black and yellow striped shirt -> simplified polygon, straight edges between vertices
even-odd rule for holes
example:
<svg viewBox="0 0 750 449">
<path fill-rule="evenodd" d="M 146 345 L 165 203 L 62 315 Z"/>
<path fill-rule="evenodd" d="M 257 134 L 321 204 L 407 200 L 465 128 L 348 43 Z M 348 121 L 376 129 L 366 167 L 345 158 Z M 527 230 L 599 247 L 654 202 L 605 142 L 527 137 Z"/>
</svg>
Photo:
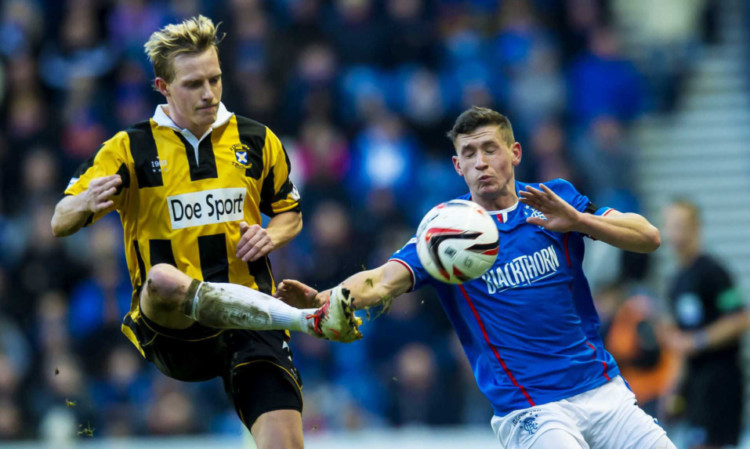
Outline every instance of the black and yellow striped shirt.
<svg viewBox="0 0 750 449">
<path fill-rule="evenodd" d="M 252 225 L 261 223 L 261 213 L 271 216 L 288 211 L 299 211 L 299 195 L 289 178 L 290 163 L 282 144 L 270 129 L 260 123 L 230 113 L 221 105 L 217 120 L 211 132 L 201 140 L 193 138 L 197 148 L 190 143 L 191 134 L 164 123 L 166 116 L 158 107 L 154 117 L 117 134 L 102 145 L 95 155 L 78 169 L 64 193 L 74 195 L 84 192 L 92 179 L 119 173 L 123 179 L 122 188 L 113 198 L 123 226 L 127 263 L 134 291 L 138 291 L 151 267 L 159 263 L 171 264 L 193 278 L 215 282 L 233 282 L 271 294 L 276 289 L 267 257 L 247 263 L 235 257 L 235 249 L 240 239 L 239 222 L 243 220 Z M 131 319 L 136 320 L 140 312 L 135 293 L 129 314 Z M 110 211 L 105 211 L 91 217 L 88 224 L 97 220 Z"/>
</svg>

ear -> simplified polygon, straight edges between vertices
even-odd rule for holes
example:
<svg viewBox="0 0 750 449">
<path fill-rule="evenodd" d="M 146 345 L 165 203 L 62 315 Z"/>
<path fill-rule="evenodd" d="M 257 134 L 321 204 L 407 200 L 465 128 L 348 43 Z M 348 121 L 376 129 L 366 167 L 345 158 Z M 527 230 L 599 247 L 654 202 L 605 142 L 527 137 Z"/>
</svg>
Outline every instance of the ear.
<svg viewBox="0 0 750 449">
<path fill-rule="evenodd" d="M 463 177 L 464 175 L 460 166 L 460 164 L 459 160 L 457 156 L 453 156 L 452 159 L 452 163 L 453 161 L 454 168 L 458 175 L 459 175 Z"/>
<path fill-rule="evenodd" d="M 512 158 L 512 162 L 513 166 L 517 166 L 520 164 L 522 157 L 522 148 L 519 142 L 513 142 L 515 143 L 511 146 Z"/>
<path fill-rule="evenodd" d="M 163 78 L 159 77 L 156 77 L 154 82 L 157 89 L 162 95 L 168 98 L 170 95 L 167 82 Z"/>
</svg>

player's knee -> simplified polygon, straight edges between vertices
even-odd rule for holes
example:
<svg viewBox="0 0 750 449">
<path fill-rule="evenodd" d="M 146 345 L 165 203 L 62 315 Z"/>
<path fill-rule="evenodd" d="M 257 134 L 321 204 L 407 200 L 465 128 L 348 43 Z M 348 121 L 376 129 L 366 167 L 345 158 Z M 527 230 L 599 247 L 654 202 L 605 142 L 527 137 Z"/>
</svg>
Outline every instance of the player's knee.
<svg viewBox="0 0 750 449">
<path fill-rule="evenodd" d="M 257 430 L 253 434 L 254 440 L 258 449 L 303 449 L 304 447 L 302 432 L 289 431 L 281 432 L 276 428 L 272 433 L 267 430 L 259 432 Z"/>
<path fill-rule="evenodd" d="M 272 436 L 254 437 L 258 449 L 304 449 L 303 437 L 301 435 L 297 436 L 294 432 L 290 433 L 284 433 L 282 438 L 278 433 Z"/>
<path fill-rule="evenodd" d="M 157 264 L 152 267 L 148 274 L 145 285 L 146 293 L 146 300 L 157 308 L 164 310 L 176 310 L 182 307 L 182 303 L 184 300 L 184 289 L 179 270 L 172 266 L 167 264 Z"/>
</svg>

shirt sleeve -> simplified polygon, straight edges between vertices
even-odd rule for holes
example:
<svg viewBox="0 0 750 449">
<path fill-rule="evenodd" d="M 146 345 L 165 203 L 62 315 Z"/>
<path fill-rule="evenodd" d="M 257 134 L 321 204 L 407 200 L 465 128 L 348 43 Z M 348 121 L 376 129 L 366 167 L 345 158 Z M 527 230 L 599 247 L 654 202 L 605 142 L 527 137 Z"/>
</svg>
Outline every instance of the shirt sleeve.
<svg viewBox="0 0 750 449">
<path fill-rule="evenodd" d="M 717 262 L 712 260 L 706 273 L 701 279 L 702 289 L 708 296 L 716 301 L 716 307 L 721 315 L 729 314 L 745 309 L 744 299 L 739 289 L 735 286 L 731 276 L 722 265 Z"/>
<path fill-rule="evenodd" d="M 87 191 L 92 180 L 110 175 L 119 174 L 122 179 L 122 183 L 112 198 L 115 207 L 91 215 L 85 226 L 97 221 L 112 210 L 121 210 L 125 202 L 124 198 L 129 190 L 131 178 L 133 178 L 127 156 L 128 136 L 126 132 L 120 132 L 104 143 L 91 158 L 80 165 L 70 180 L 65 190 L 65 195 L 77 195 Z"/>
<path fill-rule="evenodd" d="M 578 192 L 576 188 L 568 181 L 559 178 L 554 180 L 544 183 L 548 187 L 564 200 L 570 204 L 580 212 L 584 212 L 593 213 L 597 215 L 601 215 L 600 210 L 596 208 L 588 197 Z"/>
<path fill-rule="evenodd" d="M 409 291 L 414 291 L 431 282 L 432 278 L 422 265 L 417 254 L 417 239 L 416 236 L 410 239 L 403 247 L 395 252 L 388 261 L 394 261 L 400 263 L 410 271 L 412 279 L 412 285 Z"/>
<path fill-rule="evenodd" d="M 300 210 L 300 195 L 290 178 L 291 166 L 288 156 L 282 144 L 278 138 L 271 130 L 267 128 L 263 154 L 264 162 L 263 183 L 261 189 L 260 211 L 264 214 L 271 217 L 283 212 Z"/>
</svg>

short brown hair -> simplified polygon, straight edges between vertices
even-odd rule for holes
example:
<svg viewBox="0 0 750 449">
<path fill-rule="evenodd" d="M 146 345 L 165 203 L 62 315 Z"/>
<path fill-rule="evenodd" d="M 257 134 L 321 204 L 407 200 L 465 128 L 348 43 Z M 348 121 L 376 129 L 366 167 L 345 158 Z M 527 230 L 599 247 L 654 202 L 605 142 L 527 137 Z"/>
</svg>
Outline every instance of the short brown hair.
<svg viewBox="0 0 750 449">
<path fill-rule="evenodd" d="M 170 24 L 153 33 L 144 46 L 146 54 L 153 65 L 155 76 L 162 78 L 169 84 L 173 81 L 175 75 L 173 61 L 180 54 L 200 54 L 211 48 L 218 50 L 218 45 L 223 38 L 217 36 L 218 27 L 221 23 L 215 26 L 212 20 L 202 15 L 188 19 L 178 24 Z"/>
<path fill-rule="evenodd" d="M 515 142 L 512 126 L 508 118 L 498 112 L 488 108 L 473 106 L 458 116 L 452 129 L 447 133 L 447 137 L 455 144 L 455 140 L 459 134 L 468 134 L 481 127 L 489 125 L 497 125 L 509 146 Z"/>
</svg>

